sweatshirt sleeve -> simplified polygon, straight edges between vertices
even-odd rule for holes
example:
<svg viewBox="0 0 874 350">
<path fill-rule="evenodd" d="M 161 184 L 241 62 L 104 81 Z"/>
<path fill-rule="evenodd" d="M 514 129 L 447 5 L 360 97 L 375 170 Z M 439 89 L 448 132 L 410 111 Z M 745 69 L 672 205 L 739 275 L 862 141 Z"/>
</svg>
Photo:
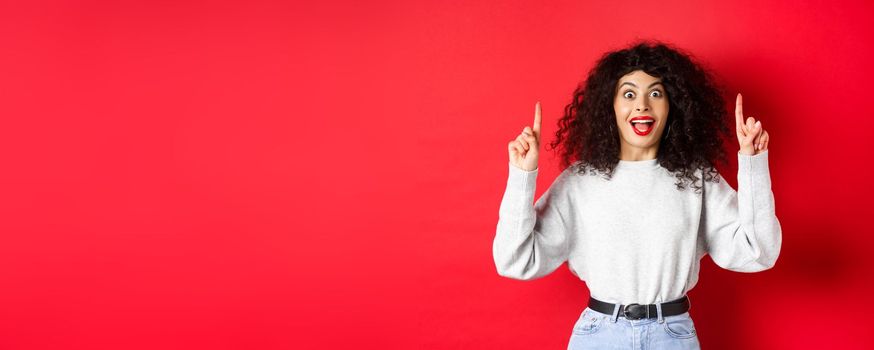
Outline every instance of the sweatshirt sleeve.
<svg viewBox="0 0 874 350">
<path fill-rule="evenodd" d="M 768 150 L 757 155 L 745 155 L 738 152 L 738 191 L 733 190 L 721 176 L 718 183 L 705 182 L 704 204 L 702 228 L 707 252 L 718 266 L 729 270 L 741 272 L 756 272 L 766 270 L 774 266 L 780 252 L 782 239 L 781 226 L 776 216 L 768 164 Z"/>
<path fill-rule="evenodd" d="M 495 239 L 493 243 L 493 255 L 498 274 L 505 277 L 521 280 L 529 280 L 547 276 L 567 260 L 568 250 L 568 241 L 567 212 L 569 204 L 566 192 L 567 171 L 561 173 L 536 203 L 532 204 L 535 193 L 537 170 L 525 171 L 509 163 L 509 176 L 500 207 Z"/>
</svg>

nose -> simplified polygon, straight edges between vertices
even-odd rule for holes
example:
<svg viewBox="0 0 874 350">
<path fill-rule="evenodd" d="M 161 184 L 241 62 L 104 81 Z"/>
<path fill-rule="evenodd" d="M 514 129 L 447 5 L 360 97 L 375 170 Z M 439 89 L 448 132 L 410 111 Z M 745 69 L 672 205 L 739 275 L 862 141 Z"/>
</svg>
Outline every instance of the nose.
<svg viewBox="0 0 874 350">
<path fill-rule="evenodd" d="M 636 101 L 637 107 L 636 105 L 635 109 L 637 112 L 648 111 L 649 109 L 648 102 L 649 102 L 647 98 L 641 98 Z"/>
</svg>

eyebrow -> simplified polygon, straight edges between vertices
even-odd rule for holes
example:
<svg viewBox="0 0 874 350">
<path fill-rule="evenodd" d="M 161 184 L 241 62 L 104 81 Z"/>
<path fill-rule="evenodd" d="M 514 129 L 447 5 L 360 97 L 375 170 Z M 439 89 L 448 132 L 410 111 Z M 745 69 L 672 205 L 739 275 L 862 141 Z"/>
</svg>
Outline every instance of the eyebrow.
<svg viewBox="0 0 874 350">
<path fill-rule="evenodd" d="M 627 84 L 635 87 L 636 89 L 637 87 L 638 86 L 630 82 L 626 81 L 621 84 L 620 87 Z M 657 81 L 651 84 L 650 84 L 648 88 L 650 88 L 658 84 L 662 84 L 663 85 L 661 81 Z"/>
</svg>

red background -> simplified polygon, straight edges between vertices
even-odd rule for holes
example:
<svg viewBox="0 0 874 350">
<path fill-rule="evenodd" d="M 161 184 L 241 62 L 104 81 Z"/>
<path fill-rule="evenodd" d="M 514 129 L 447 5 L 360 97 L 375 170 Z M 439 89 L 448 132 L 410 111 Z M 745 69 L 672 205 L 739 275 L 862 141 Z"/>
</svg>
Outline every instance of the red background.
<svg viewBox="0 0 874 350">
<path fill-rule="evenodd" d="M 700 341 L 707 349 L 864 348 L 870 338 L 871 248 L 870 120 L 872 113 L 872 3 L 863 1 L 768 2 L 736 1 L 688 6 L 678 2 L 626 1 L 608 5 L 579 2 L 335 2 L 79 1 L 40 3 L 21 1 L 0 4 L 0 153 L 2 186 L 0 216 L 0 349 L 261 349 L 284 348 L 564 349 L 589 292 L 564 266 L 541 280 L 522 282 L 498 277 L 490 251 L 507 174 L 507 142 L 533 120 L 534 101 L 543 101 L 545 143 L 554 139 L 555 123 L 575 87 L 601 54 L 640 38 L 660 39 L 691 51 L 720 78 L 730 107 L 736 92 L 743 92 L 747 114 L 761 119 L 771 135 L 770 160 L 777 212 L 784 233 L 783 252 L 774 269 L 750 275 L 721 270 L 705 257 L 698 286 L 690 294 Z M 553 153 L 544 151 L 537 190 L 539 197 L 560 171 Z M 736 185 L 735 164 L 722 172 Z"/>
</svg>

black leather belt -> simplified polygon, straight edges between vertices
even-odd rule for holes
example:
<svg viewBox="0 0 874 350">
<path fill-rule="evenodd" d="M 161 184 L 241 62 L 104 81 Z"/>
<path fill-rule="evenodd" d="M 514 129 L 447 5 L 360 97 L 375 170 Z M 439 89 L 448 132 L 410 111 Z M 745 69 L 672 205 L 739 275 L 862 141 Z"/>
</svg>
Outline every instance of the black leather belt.
<svg viewBox="0 0 874 350">
<path fill-rule="evenodd" d="M 657 306 L 654 304 L 645 305 L 635 304 L 630 304 L 626 305 L 620 305 L 620 307 L 618 315 L 623 316 L 627 319 L 632 320 L 636 320 L 648 318 L 657 318 Z M 661 304 L 662 313 L 663 317 L 678 315 L 687 312 L 690 307 L 690 301 L 686 295 L 681 298 Z M 590 296 L 588 307 L 593 310 L 610 315 L 614 313 L 615 304 L 605 302 L 595 299 Z"/>
</svg>

